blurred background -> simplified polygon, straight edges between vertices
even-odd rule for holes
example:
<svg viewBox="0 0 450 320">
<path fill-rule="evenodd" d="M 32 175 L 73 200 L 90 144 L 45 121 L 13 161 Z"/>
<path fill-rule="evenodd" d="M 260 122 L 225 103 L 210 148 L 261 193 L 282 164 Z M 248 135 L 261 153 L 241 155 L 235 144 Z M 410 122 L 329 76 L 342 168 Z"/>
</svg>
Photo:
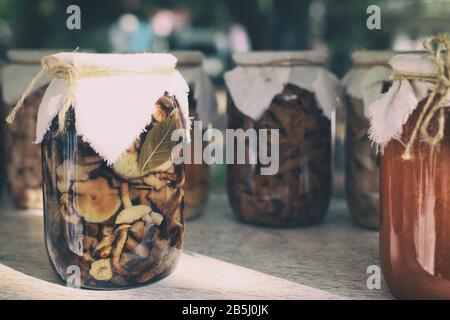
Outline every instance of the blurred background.
<svg viewBox="0 0 450 320">
<path fill-rule="evenodd" d="M 225 127 L 226 94 L 223 85 L 223 73 L 232 67 L 231 56 L 233 52 L 253 50 L 298 50 L 315 48 L 326 49 L 330 52 L 329 68 L 340 78 L 351 66 L 351 51 L 362 49 L 387 49 L 404 50 L 419 49 L 424 38 L 430 35 L 450 31 L 450 0 L 277 0 L 110 0 L 106 1 L 72 0 L 0 0 L 0 64 L 4 63 L 6 51 L 10 48 L 88 48 L 101 52 L 128 52 L 186 50 L 201 50 L 206 57 L 204 67 L 215 83 L 221 116 L 216 125 L 220 127 Z M 344 135 L 343 112 L 339 111 L 337 115 L 336 134 L 336 192 L 341 193 L 342 177 L 342 142 Z M 67 7 L 74 4 L 81 8 L 81 30 L 70 30 L 66 27 Z M 369 30 L 366 26 L 368 5 L 379 5 L 381 9 L 381 30 Z M 223 166 L 214 168 L 215 188 L 222 189 L 225 175 Z"/>
</svg>

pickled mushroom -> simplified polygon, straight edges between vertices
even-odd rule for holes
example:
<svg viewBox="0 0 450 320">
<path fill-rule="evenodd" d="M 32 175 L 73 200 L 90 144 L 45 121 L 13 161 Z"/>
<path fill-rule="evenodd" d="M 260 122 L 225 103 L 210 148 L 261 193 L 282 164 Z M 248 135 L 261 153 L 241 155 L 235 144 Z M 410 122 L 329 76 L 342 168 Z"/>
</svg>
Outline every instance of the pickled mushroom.
<svg viewBox="0 0 450 320">
<path fill-rule="evenodd" d="M 155 110 L 153 114 L 154 119 L 158 122 L 160 122 L 164 120 L 167 116 L 167 113 L 165 112 L 160 104 L 156 104 Z"/>
<path fill-rule="evenodd" d="M 124 223 L 131 224 L 140 219 L 146 214 L 150 212 L 151 212 L 151 208 L 149 206 L 145 205 L 137 205 L 129 207 L 128 207 L 122 210 L 118 215 L 115 222 L 117 224 L 122 224 Z"/>
<path fill-rule="evenodd" d="M 75 213 L 74 212 L 71 204 L 70 203 L 69 194 L 65 193 L 61 195 L 60 200 L 60 201 L 62 205 L 59 211 L 63 217 L 65 221 L 66 221 L 73 224 L 78 224 L 80 220 L 80 217 Z"/>
<path fill-rule="evenodd" d="M 79 215 L 89 222 L 98 223 L 106 221 L 115 214 L 121 205 L 121 201 L 118 190 L 111 188 L 105 178 L 100 177 L 100 178 L 95 179 L 84 182 L 75 182 L 73 186 L 74 191 L 77 195 L 77 200 L 75 204 L 75 208 Z"/>
<path fill-rule="evenodd" d="M 110 259 L 100 259 L 102 260 L 94 261 L 91 265 L 91 269 L 89 270 L 89 274 L 95 279 L 101 281 L 106 281 L 112 278 L 112 270 L 111 266 Z"/>
<path fill-rule="evenodd" d="M 151 187 L 156 190 L 160 190 L 162 188 L 166 185 L 166 181 L 162 179 L 158 176 L 154 174 L 152 174 L 148 176 L 144 178 L 143 177 L 143 182 L 147 185 Z"/>
</svg>

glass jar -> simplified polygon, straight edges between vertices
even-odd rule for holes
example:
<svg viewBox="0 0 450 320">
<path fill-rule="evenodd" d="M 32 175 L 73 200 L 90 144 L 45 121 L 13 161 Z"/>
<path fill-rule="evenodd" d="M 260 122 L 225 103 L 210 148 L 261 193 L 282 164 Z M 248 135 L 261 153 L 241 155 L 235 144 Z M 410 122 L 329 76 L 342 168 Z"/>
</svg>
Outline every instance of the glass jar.
<svg viewBox="0 0 450 320">
<path fill-rule="evenodd" d="M 430 113 L 434 105 L 438 104 L 442 93 L 438 92 L 437 99 L 433 99 L 430 108 L 425 108 L 435 83 L 424 80 L 417 81 L 422 72 L 428 80 L 436 70 L 429 55 L 399 55 L 390 60 L 397 78 L 401 72 L 403 79 L 395 78 L 385 98 L 380 100 L 369 106 L 372 121 L 371 130 L 372 139 L 383 149 L 380 164 L 380 253 L 382 270 L 386 281 L 394 295 L 400 298 L 411 299 L 450 299 L 450 220 L 448 215 L 450 208 L 450 111 L 446 107 L 435 113 Z M 438 133 L 442 123 L 442 139 L 432 146 L 423 134 L 423 128 L 432 136 Z M 418 119 L 426 119 L 431 116 L 429 124 Z M 413 74 L 415 78 L 408 78 L 407 74 Z"/>
<path fill-rule="evenodd" d="M 450 236 L 448 232 L 450 225 L 448 214 L 450 207 L 450 121 L 450 111 L 446 110 L 446 116 L 445 137 L 438 148 L 433 148 L 424 142 L 416 143 L 412 152 L 412 159 L 404 162 L 401 158 L 405 146 L 395 139 L 387 145 L 381 158 L 380 188 L 381 192 L 381 209 L 380 250 L 384 276 L 394 294 L 402 298 L 437 299 L 450 299 Z M 423 107 L 423 101 L 421 106 L 416 110 L 404 126 L 404 132 L 401 138 L 407 141 L 416 123 L 418 115 Z"/>
<path fill-rule="evenodd" d="M 279 129 L 279 169 L 275 174 L 265 175 L 261 170 L 264 166 L 258 157 L 257 163 L 227 164 L 227 187 L 230 203 L 236 216 L 244 222 L 260 225 L 279 227 L 302 226 L 314 224 L 322 220 L 327 211 L 331 195 L 331 127 L 330 114 L 334 105 L 327 105 L 322 98 L 327 96 L 331 102 L 335 97 L 338 80 L 319 65 L 325 62 L 326 56 L 315 52 L 287 52 L 275 53 L 254 53 L 240 54 L 233 56 L 238 67 L 225 76 L 229 92 L 227 113 L 228 117 L 228 129 L 242 129 L 246 131 L 254 129 L 258 132 L 262 129 Z M 248 104 L 243 108 L 240 102 L 246 99 L 246 92 L 250 94 L 252 90 L 245 86 L 256 86 L 254 92 L 262 93 L 272 91 L 274 96 L 268 96 L 266 101 L 257 100 L 255 104 Z M 319 78 L 325 81 L 317 87 L 326 88 L 335 88 L 326 93 L 315 90 L 307 84 Z M 274 144 L 278 142 L 268 140 L 268 149 L 275 151 Z M 251 154 L 248 139 L 245 148 L 245 154 Z M 239 152 L 235 143 L 234 153 Z M 255 113 L 261 114 L 255 117 Z"/>
<path fill-rule="evenodd" d="M 203 135 L 208 124 L 212 122 L 216 116 L 217 110 L 214 88 L 210 79 L 203 69 L 203 54 L 198 51 L 174 51 L 173 53 L 177 60 L 177 68 L 183 76 L 188 84 L 190 89 L 189 94 L 189 113 L 191 118 L 195 121 L 193 130 L 191 130 L 190 156 L 191 162 L 185 164 L 186 183 L 185 190 L 185 216 L 186 220 L 192 219 L 202 214 L 208 202 L 210 186 L 210 168 L 203 160 L 203 152 L 208 143 L 207 141 L 203 141 Z M 195 153 L 202 160 L 194 163 Z M 195 147 L 196 143 L 202 146 L 196 150 Z M 195 122 L 200 121 L 198 130 Z"/>
<path fill-rule="evenodd" d="M 1 120 L 0 127 L 0 181 L 0 195 L 3 195 L 3 190 L 5 183 L 5 161 L 4 163 L 5 157 L 5 145 L 4 145 L 5 127 L 4 129 L 5 122 Z M 5 113 L 6 111 L 4 107 L 3 100 L 4 99 L 0 99 L 0 115 L 1 119 L 4 119 L 6 115 Z M 1 76 L 4 66 L 4 61 L 0 59 L 0 74 Z M 2 90 L 2 77 L 0 76 L 0 91 Z M 0 199 L 0 203 L 2 202 Z"/>
<path fill-rule="evenodd" d="M 350 213 L 354 221 L 361 226 L 373 229 L 378 229 L 379 223 L 379 163 L 377 151 L 368 138 L 369 121 L 365 114 L 365 105 L 378 97 L 386 86 L 392 71 L 388 64 L 389 59 L 393 57 L 394 53 L 390 51 L 357 51 L 352 54 L 353 68 L 343 79 L 343 84 L 346 90 L 346 129 L 345 152 L 345 185 L 347 201 Z"/>
<path fill-rule="evenodd" d="M 177 129 L 185 130 L 185 124 L 189 121 L 187 99 L 188 86 L 175 68 L 176 59 L 172 55 L 157 54 L 110 55 L 75 53 L 62 53 L 43 58 L 43 65 L 52 70 L 56 65 L 59 78 L 53 79 L 39 109 L 37 142 L 41 141 L 42 155 L 45 239 L 47 251 L 52 265 L 59 276 L 69 284 L 78 283 L 83 288 L 104 289 L 125 288 L 155 281 L 171 273 L 175 266 L 182 251 L 184 232 L 184 169 L 182 164 L 174 164 L 171 155 L 172 149 L 179 141 L 172 140 L 172 134 Z M 60 80 L 70 81 L 63 78 L 65 70 L 60 71 L 60 65 L 69 65 L 78 70 L 76 74 L 86 75 L 76 79 L 73 95 L 62 101 L 72 101 L 66 110 L 64 105 L 51 105 L 59 101 L 54 98 L 71 91 L 62 85 Z M 55 116 L 47 111 L 59 110 Z M 130 106 L 124 107 L 124 101 L 130 101 Z M 163 97 L 155 98 L 163 90 Z"/>
<path fill-rule="evenodd" d="M 68 268 L 73 264 L 81 268 L 81 286 L 91 288 L 110 288 L 131 286 L 140 284 L 163 277 L 172 271 L 181 252 L 183 241 L 183 193 L 184 175 L 182 165 L 169 164 L 158 170 L 145 175 L 137 174 L 130 178 L 129 172 L 134 170 L 132 159 L 137 157 L 141 149 L 146 133 L 152 131 L 152 126 L 148 127 L 134 143 L 125 156 L 111 167 L 85 142 L 76 134 L 73 108 L 66 116 L 66 133 L 57 136 L 58 128 L 57 118 L 54 120 L 42 143 L 44 192 L 44 211 L 47 249 L 55 269 L 62 278 L 66 281 Z M 158 101 L 167 116 L 176 106 L 172 97 L 164 97 Z"/>
<path fill-rule="evenodd" d="M 5 132 L 4 141 L 7 152 L 5 161 L 7 185 L 9 193 L 15 206 L 19 208 L 42 208 L 42 172 L 40 146 L 31 143 L 34 139 L 36 128 L 36 123 L 37 113 L 44 93 L 49 83 L 49 79 L 43 79 L 37 84 L 24 103 L 23 110 L 20 118 L 18 118 L 14 126 L 8 126 L 4 128 Z M 3 99 L 7 112 L 16 104 L 22 92 L 40 69 L 40 58 L 51 53 L 50 51 L 31 50 L 12 50 L 7 53 L 9 62 L 5 67 L 3 71 Z"/>
</svg>

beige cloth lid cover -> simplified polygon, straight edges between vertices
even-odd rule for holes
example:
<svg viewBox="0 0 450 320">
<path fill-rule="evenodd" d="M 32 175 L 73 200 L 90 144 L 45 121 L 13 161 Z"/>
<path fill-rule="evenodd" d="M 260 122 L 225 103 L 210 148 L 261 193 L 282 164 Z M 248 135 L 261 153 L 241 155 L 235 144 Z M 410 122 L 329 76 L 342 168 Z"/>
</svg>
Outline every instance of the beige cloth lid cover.
<svg viewBox="0 0 450 320">
<path fill-rule="evenodd" d="M 112 71 L 111 75 L 92 77 L 87 76 L 77 79 L 71 103 L 75 112 L 77 133 L 101 156 L 110 164 L 114 163 L 133 143 L 151 121 L 157 100 L 167 92 L 177 98 L 186 127 L 186 135 L 189 139 L 190 125 L 187 94 L 189 90 L 188 85 L 179 72 L 175 69 L 176 59 L 173 55 L 148 53 L 136 54 L 98 54 L 78 52 L 74 53 L 60 53 L 52 55 L 47 59 L 63 61 L 81 70 L 93 70 Z M 53 78 L 50 83 L 39 107 L 36 134 L 36 143 L 41 142 L 53 119 L 59 112 L 63 105 L 64 97 L 70 85 L 63 79 Z M 117 70 L 126 71 L 126 73 L 116 73 Z M 163 68 L 168 71 L 162 73 Z"/>
<path fill-rule="evenodd" d="M 379 146 L 381 150 L 392 139 L 399 139 L 402 133 L 403 126 L 406 122 L 411 114 L 422 100 L 426 98 L 434 85 L 428 82 L 422 81 L 402 79 L 403 80 L 394 80 L 390 89 L 377 100 L 370 104 L 367 108 L 367 114 L 371 123 L 369 133 L 371 140 Z M 394 56 L 389 63 L 395 71 L 428 75 L 436 73 L 437 67 L 432 57 L 427 53 L 413 53 L 409 54 L 402 54 Z"/>
<path fill-rule="evenodd" d="M 299 51 L 297 52 L 260 52 L 238 53 L 234 54 L 233 58 L 237 66 L 232 70 L 225 73 L 225 81 L 236 108 L 253 120 L 258 120 L 270 105 L 274 97 L 282 92 L 286 84 L 292 84 L 315 94 L 319 106 L 323 111 L 326 117 L 331 118 L 331 115 L 337 104 L 337 99 L 340 94 L 340 85 L 338 79 L 321 65 L 325 63 L 327 58 L 327 53 L 322 51 Z M 277 62 L 291 62 L 291 66 L 266 65 Z"/>
<path fill-rule="evenodd" d="M 378 99 L 381 94 L 383 82 L 388 81 L 392 71 L 388 64 L 389 60 L 396 54 L 392 51 L 355 51 L 352 55 L 353 67 L 343 78 L 341 82 L 347 94 L 348 95 L 354 98 L 363 100 L 365 106 L 366 105 Z"/>
</svg>

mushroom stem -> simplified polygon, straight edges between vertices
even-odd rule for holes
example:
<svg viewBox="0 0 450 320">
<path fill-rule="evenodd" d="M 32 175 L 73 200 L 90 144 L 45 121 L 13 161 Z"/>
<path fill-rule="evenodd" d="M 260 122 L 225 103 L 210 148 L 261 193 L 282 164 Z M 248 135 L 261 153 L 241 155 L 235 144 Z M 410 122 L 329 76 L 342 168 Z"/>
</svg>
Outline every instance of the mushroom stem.
<svg viewBox="0 0 450 320">
<path fill-rule="evenodd" d="M 129 192 L 129 187 L 128 183 L 123 183 L 120 188 L 121 196 L 123 204 L 125 208 L 133 206 L 132 205 L 132 203 Z"/>
<path fill-rule="evenodd" d="M 113 249 L 111 258 L 112 260 L 112 266 L 115 271 L 120 275 L 127 275 L 128 272 L 120 265 L 120 258 L 128 237 L 128 230 L 129 228 L 118 229 L 119 235 L 115 245 Z"/>
</svg>

